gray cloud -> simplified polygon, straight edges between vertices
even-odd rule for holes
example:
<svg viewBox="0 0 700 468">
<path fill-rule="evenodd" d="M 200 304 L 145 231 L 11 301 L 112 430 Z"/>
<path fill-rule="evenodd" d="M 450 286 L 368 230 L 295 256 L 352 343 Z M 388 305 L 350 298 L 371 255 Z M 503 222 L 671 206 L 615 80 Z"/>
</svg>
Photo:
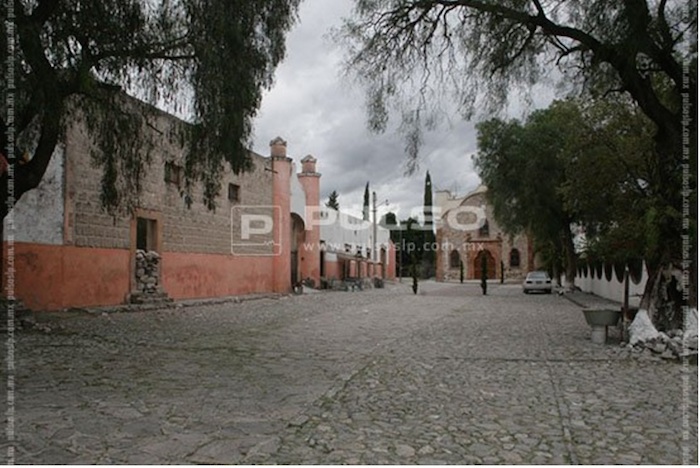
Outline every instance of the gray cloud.
<svg viewBox="0 0 700 468">
<path fill-rule="evenodd" d="M 287 59 L 278 68 L 274 87 L 266 93 L 255 126 L 254 151 L 264 155 L 269 153 L 268 141 L 279 135 L 288 140 L 288 154 L 297 161 L 308 153 L 318 158 L 318 169 L 323 175 L 321 179 L 321 195 L 324 202 L 331 191 L 338 191 L 342 209 L 352 209 L 360 215 L 365 184 L 368 180 L 381 205 L 380 212 L 390 209 L 398 211 L 401 218 L 408 217 L 412 208 L 422 206 L 425 171 L 430 170 L 434 189 L 447 189 L 464 194 L 480 184 L 471 159 L 476 150 L 476 133 L 473 124 L 456 118 L 442 123 L 436 130 L 425 134 L 419 169 L 414 175 L 405 175 L 406 156 L 401 136 L 391 130 L 380 136 L 367 131 L 363 92 L 341 77 L 342 50 L 330 43 L 327 34 L 331 28 L 340 25 L 342 18 L 351 12 L 353 0 L 306 0 L 301 6 L 299 23 L 287 37 Z M 546 92 L 536 100 L 547 104 L 552 96 Z M 524 108 L 511 105 L 508 114 L 517 115 Z"/>
</svg>

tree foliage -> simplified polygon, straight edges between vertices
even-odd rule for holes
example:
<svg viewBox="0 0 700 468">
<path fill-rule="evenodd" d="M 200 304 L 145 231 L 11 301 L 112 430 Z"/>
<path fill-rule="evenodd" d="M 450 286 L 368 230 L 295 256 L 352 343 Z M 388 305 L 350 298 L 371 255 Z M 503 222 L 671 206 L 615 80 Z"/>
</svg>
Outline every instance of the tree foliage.
<svg viewBox="0 0 700 468">
<path fill-rule="evenodd" d="M 432 231 L 433 221 L 433 192 L 431 179 L 429 171 L 426 171 L 426 174 L 424 186 L 424 223 L 426 228 Z"/>
<path fill-rule="evenodd" d="M 585 231 L 587 256 L 613 263 L 625 262 L 642 257 L 652 259 L 654 252 L 658 250 L 659 240 L 647 237 L 648 229 L 646 215 L 653 205 L 656 191 L 652 189 L 654 178 L 654 161 L 653 125 L 631 102 L 620 99 L 609 99 L 593 102 L 582 102 L 579 107 L 581 115 L 577 131 L 569 140 L 564 150 L 568 156 L 565 179 L 559 189 L 568 211 L 572 213 Z"/>
<path fill-rule="evenodd" d="M 396 214 L 392 212 L 389 212 L 381 217 L 379 224 L 386 229 L 392 231 L 399 228 L 397 219 Z M 393 236 L 392 239 L 393 242 Z M 390 234 L 391 236 L 391 231 Z"/>
<path fill-rule="evenodd" d="M 488 270 L 487 257 L 485 251 L 480 256 L 480 285 L 482 290 L 482 294 L 485 295 L 487 294 L 488 281 Z"/>
<path fill-rule="evenodd" d="M 629 99 L 608 99 L 596 101 L 575 101 L 555 102 L 550 108 L 535 112 L 523 122 L 492 119 L 478 125 L 479 147 L 476 166 L 483 180 L 490 188 L 488 195 L 500 223 L 509 234 L 524 230 L 533 233 L 538 254 L 555 272 L 563 259 L 568 279 L 574 275 L 577 263 L 571 241 L 572 225 L 582 229 L 585 235 L 584 254 L 587 262 L 595 264 L 634 265 L 644 259 L 650 271 L 658 273 L 664 266 L 664 258 L 657 255 L 675 240 L 661 237 L 656 206 L 663 206 L 657 179 L 658 164 L 654 149 L 654 126 Z M 660 316 L 660 322 L 678 324 L 681 318 L 679 308 Z M 696 244 L 696 218 L 688 218 L 691 234 L 690 241 Z M 665 215 L 682 222 L 672 206 L 667 206 Z M 647 293 L 658 280 L 651 275 Z"/>
<path fill-rule="evenodd" d="M 370 199 L 369 182 L 367 182 L 366 185 L 363 197 L 363 220 L 368 221 L 369 221 L 370 217 Z"/>
<path fill-rule="evenodd" d="M 370 128 L 379 131 L 386 130 L 390 109 L 399 109 L 408 134 L 409 156 L 416 157 L 421 138 L 421 125 L 430 125 L 445 96 L 456 102 L 465 117 L 472 116 L 480 92 L 495 109 L 506 103 L 515 85 L 531 86 L 550 76 L 553 69 L 559 70 L 562 83 L 595 94 L 616 90 L 626 91 L 657 126 L 661 140 L 672 144 L 667 150 L 680 150 L 682 133 L 682 102 L 690 105 L 691 128 L 696 128 L 697 78 L 697 2 L 654 0 L 596 0 L 564 3 L 550 0 L 357 0 L 354 14 L 337 33 L 348 45 L 347 69 L 366 87 Z"/>
<path fill-rule="evenodd" d="M 494 208 L 494 213 L 500 224 L 508 234 L 514 235 L 520 232 L 528 232 L 532 234 L 541 248 L 552 247 L 555 252 L 566 253 L 567 281 L 572 283 L 575 272 L 575 262 L 571 226 L 575 219 L 574 213 L 568 209 L 560 189 L 566 181 L 566 172 L 570 156 L 568 149 L 572 144 L 582 123 L 582 115 L 574 102 L 554 102 L 550 108 L 532 113 L 524 123 L 514 120 L 505 122 L 496 118 L 477 125 L 479 153 L 475 159 L 475 165 L 483 182 L 489 187 L 487 196 Z M 553 256 L 552 266 L 557 274 L 557 256 Z"/>
<path fill-rule="evenodd" d="M 10 129 L 10 137 L 3 137 L 2 148 L 12 164 L 17 153 L 27 151 L 32 155 L 28 164 L 16 167 L 14 185 L 17 198 L 39 184 L 61 135 L 62 127 L 76 103 L 85 111 L 91 137 L 99 149 L 95 158 L 104 168 L 103 201 L 108 209 L 118 208 L 122 201 L 120 195 L 140 188 L 138 181 L 148 161 L 147 148 L 138 147 L 147 131 L 149 115 L 141 108 L 138 112 L 123 103 L 122 90 L 154 103 L 190 114 L 193 125 L 178 136 L 186 149 L 186 176 L 189 188 L 197 180 L 204 184 L 204 202 L 213 209 L 220 187 L 220 176 L 226 163 L 237 173 L 251 166 L 248 150 L 252 119 L 259 107 L 263 90 L 272 84 L 274 70 L 285 54 L 285 35 L 295 20 L 299 0 L 158 0 L 153 2 L 113 0 L 60 1 L 46 0 L 16 0 L 3 9 L 2 18 L 13 34 L 2 36 L 0 47 L 14 51 L 2 65 L 3 99 L 12 99 L 15 105 L 2 114 L 2 127 Z M 22 148 L 13 137 L 26 134 L 31 128 L 35 134 Z M 2 177 L 3 211 L 6 215 L 7 174 Z M 118 183 L 128 178 L 132 184 Z"/>
<path fill-rule="evenodd" d="M 551 79 L 572 93 L 598 98 L 615 93 L 631 98 L 655 127 L 649 203 L 644 214 L 649 235 L 657 240 L 652 251 L 645 252 L 655 269 L 649 274 L 663 288 L 669 281 L 663 270 L 678 271 L 686 257 L 691 258 L 690 272 L 696 269 L 697 248 L 693 246 L 689 256 L 682 243 L 697 220 L 696 194 L 697 184 L 693 168 L 697 147 L 697 2 L 678 0 L 599 0 L 562 2 L 557 0 L 356 0 L 354 14 L 336 34 L 348 44 L 347 68 L 366 89 L 369 128 L 385 131 L 391 112 L 399 112 L 411 161 L 417 158 L 424 128 L 433 125 L 446 99 L 456 104 L 463 115 L 469 118 L 478 107 L 490 111 L 503 108 L 514 91 Z M 697 282 L 690 281 L 690 304 L 697 304 Z"/>
<path fill-rule="evenodd" d="M 433 197 L 433 189 L 429 171 L 426 171 L 426 175 L 424 185 L 424 213 L 423 238 L 424 250 L 426 250 L 423 256 L 423 262 L 422 267 L 424 276 L 429 277 L 435 276 L 437 255 L 437 249 L 434 248 L 436 237 L 434 230 Z"/>
<path fill-rule="evenodd" d="M 326 203 L 326 207 L 333 209 L 337 211 L 339 210 L 339 204 L 338 199 L 339 195 L 338 195 L 337 191 L 333 190 L 329 195 L 328 201 Z"/>
</svg>

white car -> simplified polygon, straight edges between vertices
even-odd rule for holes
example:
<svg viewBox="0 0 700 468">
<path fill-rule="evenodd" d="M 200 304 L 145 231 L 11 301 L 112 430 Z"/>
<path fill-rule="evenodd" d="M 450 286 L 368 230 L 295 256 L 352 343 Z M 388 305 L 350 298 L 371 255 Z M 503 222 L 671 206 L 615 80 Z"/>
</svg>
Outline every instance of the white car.
<svg viewBox="0 0 700 468">
<path fill-rule="evenodd" d="M 544 271 L 533 271 L 528 273 L 523 283 L 523 291 L 526 295 L 533 291 L 541 291 L 548 294 L 552 294 L 552 281 L 548 273 Z"/>
</svg>

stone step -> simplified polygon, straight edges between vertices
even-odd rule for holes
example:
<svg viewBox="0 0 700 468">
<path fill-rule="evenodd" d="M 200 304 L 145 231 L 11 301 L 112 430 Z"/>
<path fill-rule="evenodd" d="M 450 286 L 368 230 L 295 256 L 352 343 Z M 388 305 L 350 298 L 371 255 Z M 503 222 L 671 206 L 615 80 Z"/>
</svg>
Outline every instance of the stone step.
<svg viewBox="0 0 700 468">
<path fill-rule="evenodd" d="M 161 291 L 155 291 L 157 292 L 141 293 L 133 293 L 130 295 L 129 302 L 133 304 L 158 304 L 165 305 L 172 304 L 173 300 L 165 293 Z"/>
</svg>

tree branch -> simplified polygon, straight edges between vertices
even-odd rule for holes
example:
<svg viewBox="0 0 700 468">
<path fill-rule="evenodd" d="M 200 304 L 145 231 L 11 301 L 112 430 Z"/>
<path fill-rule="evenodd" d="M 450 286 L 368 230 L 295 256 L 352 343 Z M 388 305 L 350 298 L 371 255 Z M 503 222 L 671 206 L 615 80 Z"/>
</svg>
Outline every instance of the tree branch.
<svg viewBox="0 0 700 468">
<path fill-rule="evenodd" d="M 34 10 L 31 15 L 31 20 L 38 24 L 42 24 L 48 20 L 53 14 L 56 10 L 60 4 L 60 1 L 54 0 L 39 0 L 37 7 Z"/>
<path fill-rule="evenodd" d="M 15 203 L 25 192 L 38 186 L 47 168 L 59 139 L 60 133 L 60 121 L 62 116 L 64 95 L 60 89 L 58 76 L 45 54 L 43 45 L 40 37 L 42 24 L 46 15 L 51 13 L 57 2 L 44 0 L 40 2 L 30 20 L 18 22 L 17 27 L 20 46 L 26 61 L 32 71 L 32 75 L 36 78 L 34 85 L 38 88 L 34 90 L 30 105 L 41 105 L 40 118 L 41 131 L 37 146 L 32 157 L 28 163 L 21 165 L 14 163 L 14 193 Z M 0 214 L 3 219 L 11 207 L 7 205 L 8 195 L 8 174 L 4 173 L 0 179 Z M 23 118 L 30 118 L 32 110 Z"/>
<path fill-rule="evenodd" d="M 183 39 L 179 42 L 173 42 L 166 46 L 167 43 L 155 44 L 146 44 L 139 47 L 133 48 L 107 50 L 90 56 L 96 62 L 105 59 L 119 57 L 123 58 L 128 57 L 150 59 L 183 60 L 196 58 L 195 53 L 180 53 L 169 56 L 169 52 L 187 49 L 189 44 Z"/>
<path fill-rule="evenodd" d="M 664 48 L 670 49 L 674 46 L 674 41 L 670 31 L 670 28 L 666 18 L 665 11 L 667 0 L 660 0 L 657 10 L 657 14 L 659 27 L 659 32 L 661 37 L 661 41 Z"/>
<path fill-rule="evenodd" d="M 623 85 L 649 117 L 657 126 L 662 134 L 674 136 L 670 140 L 680 141 L 680 122 L 674 113 L 662 103 L 656 93 L 650 80 L 640 74 L 636 67 L 636 58 L 623 53 L 612 44 L 603 43 L 591 35 L 577 28 L 557 24 L 541 14 L 534 15 L 498 4 L 488 3 L 481 0 L 424 0 L 416 3 L 424 6 L 430 3 L 442 5 L 456 5 L 495 15 L 501 18 L 526 25 L 530 25 L 541 28 L 544 34 L 549 35 L 568 38 L 578 42 L 591 51 L 598 60 L 609 64 L 616 70 Z M 660 60 L 660 64 L 675 82 L 677 78 L 677 70 L 671 57 L 652 51 L 650 56 L 655 60 Z M 697 93 L 694 89 L 695 96 L 692 103 L 697 102 Z M 648 33 L 643 36 L 648 38 Z"/>
</svg>

